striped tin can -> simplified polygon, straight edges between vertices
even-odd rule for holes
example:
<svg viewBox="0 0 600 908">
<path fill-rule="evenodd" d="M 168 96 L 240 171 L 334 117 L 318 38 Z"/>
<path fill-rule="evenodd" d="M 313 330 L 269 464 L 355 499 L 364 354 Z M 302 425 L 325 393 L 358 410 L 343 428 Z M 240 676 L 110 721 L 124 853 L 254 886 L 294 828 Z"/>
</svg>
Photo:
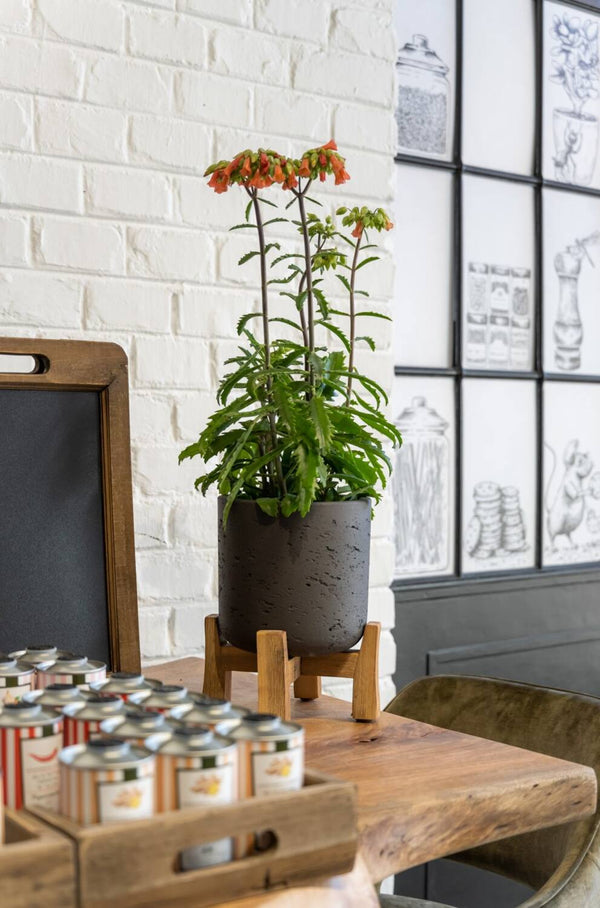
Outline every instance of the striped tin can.
<svg viewBox="0 0 600 908">
<path fill-rule="evenodd" d="M 94 691 L 88 694 L 87 699 L 83 702 L 66 705 L 63 710 L 64 724 L 64 742 L 65 746 L 85 743 L 92 738 L 101 736 L 100 725 L 104 720 L 118 715 L 124 711 L 125 707 L 124 701 L 117 694 L 99 693 Z"/>
<path fill-rule="evenodd" d="M 228 700 L 213 698 L 203 694 L 191 694 L 192 706 L 184 704 L 173 708 L 168 717 L 184 724 L 197 724 L 206 725 L 214 730 L 218 725 L 220 734 L 226 735 L 241 722 L 245 715 L 250 714 L 250 710 L 243 707 L 233 706 Z"/>
<path fill-rule="evenodd" d="M 109 677 L 92 684 L 90 689 L 107 693 L 111 693 L 118 694 L 123 700 L 128 700 L 129 696 L 135 692 L 145 692 L 150 693 L 156 688 L 161 686 L 161 682 L 145 678 L 142 674 L 120 671 L 112 673 Z"/>
<path fill-rule="evenodd" d="M 128 706 L 122 714 L 104 720 L 100 725 L 100 731 L 103 735 L 135 743 L 139 746 L 145 746 L 146 739 L 152 735 L 169 736 L 173 730 L 172 726 L 166 719 L 164 714 L 138 707 Z"/>
<path fill-rule="evenodd" d="M 35 669 L 31 666 L 19 661 L 11 656 L 0 653 L 0 705 L 18 702 L 26 694 L 35 688 Z"/>
<path fill-rule="evenodd" d="M 190 695 L 189 695 L 186 687 L 179 685 L 174 685 L 164 684 L 149 691 L 139 691 L 131 694 L 128 699 L 129 702 L 136 705 L 152 711 L 163 713 L 168 713 L 173 708 L 177 706 L 186 706 L 190 707 L 194 704 Z"/>
<path fill-rule="evenodd" d="M 155 812 L 155 757 L 146 750 L 114 738 L 96 738 L 84 744 L 73 745 L 62 750 L 59 758 L 60 772 L 60 813 L 83 826 L 102 823 L 130 821 L 152 817 Z"/>
<path fill-rule="evenodd" d="M 88 693 L 72 683 L 53 683 L 42 689 L 33 690 L 22 697 L 25 702 L 37 704 L 41 705 L 44 710 L 58 712 L 61 716 L 63 707 L 70 704 L 84 704 Z"/>
<path fill-rule="evenodd" d="M 102 680 L 106 677 L 106 665 L 102 662 L 90 660 L 86 657 L 67 652 L 63 652 L 53 661 L 39 665 L 37 669 L 37 686 L 44 689 L 48 684 L 61 683 L 70 683 L 87 690 L 91 683 Z"/>
<path fill-rule="evenodd" d="M 39 808 L 57 811 L 59 802 L 59 772 L 58 757 L 63 741 L 63 720 L 53 712 L 45 712 L 40 705 L 20 701 L 13 704 L 5 704 L 0 715 L 0 760 L 3 770 L 3 800 L 6 805 L 16 809 L 24 807 Z"/>
<path fill-rule="evenodd" d="M 278 792 L 302 789 L 304 776 L 304 729 L 295 723 L 285 722 L 273 714 L 251 713 L 244 717 L 236 727 L 228 731 L 227 735 L 239 743 L 239 770 L 240 794 L 242 798 L 267 795 Z M 217 726 L 217 733 L 223 733 L 222 726 Z"/>
<path fill-rule="evenodd" d="M 157 812 L 198 807 L 209 807 L 229 804 L 238 800 L 237 744 L 230 739 L 215 734 L 206 727 L 179 726 L 169 738 L 161 735 L 147 738 L 146 746 L 156 754 L 156 794 Z M 181 869 L 186 870 L 227 862 L 233 859 L 233 839 L 226 838 L 213 842 L 202 843 L 184 850 L 180 853 Z"/>
<path fill-rule="evenodd" d="M 54 661 L 62 653 L 57 646 L 49 644 L 32 644 L 23 649 L 10 653 L 10 656 L 35 667 L 39 664 Z"/>
</svg>

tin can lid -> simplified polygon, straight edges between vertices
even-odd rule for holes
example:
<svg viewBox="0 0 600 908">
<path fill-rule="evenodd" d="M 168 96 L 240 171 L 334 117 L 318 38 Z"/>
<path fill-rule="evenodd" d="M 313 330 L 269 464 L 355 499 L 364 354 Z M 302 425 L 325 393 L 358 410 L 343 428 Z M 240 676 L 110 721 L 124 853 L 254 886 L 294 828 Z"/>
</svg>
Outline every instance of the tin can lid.
<svg viewBox="0 0 600 908">
<path fill-rule="evenodd" d="M 63 714 L 69 718 L 75 720 L 86 720 L 99 721 L 120 715 L 124 707 L 124 701 L 119 696 L 112 694 L 107 694 L 101 695 L 94 693 L 82 700 L 65 705 L 63 709 Z"/>
<path fill-rule="evenodd" d="M 111 674 L 111 679 L 116 680 L 135 680 L 142 681 L 144 676 L 140 673 L 123 671 L 116 671 Z"/>
<path fill-rule="evenodd" d="M 168 734 L 158 733 L 147 738 L 144 743 L 151 751 L 174 757 L 181 756 L 208 755 L 236 748 L 236 742 L 230 738 L 213 732 L 210 727 L 200 724 L 191 724 L 187 725 L 179 725 Z"/>
<path fill-rule="evenodd" d="M 402 64 L 444 75 L 449 71 L 449 67 L 436 53 L 433 49 L 429 47 L 428 38 L 424 35 L 418 34 L 413 36 L 412 42 L 407 42 L 399 51 L 397 59 L 397 64 Z"/>
<path fill-rule="evenodd" d="M 231 706 L 231 702 L 226 699 L 211 697 L 205 694 L 193 692 L 190 695 L 194 704 L 201 706 L 220 706 L 224 707 Z"/>
<path fill-rule="evenodd" d="M 115 769 L 127 769 L 142 763 L 154 760 L 154 755 L 143 749 L 119 738 L 111 737 L 104 737 L 91 739 L 87 744 L 75 745 L 64 748 L 59 755 L 59 761 L 77 770 L 101 769 L 106 766 Z"/>
<path fill-rule="evenodd" d="M 79 692 L 79 687 L 72 683 L 53 682 L 47 685 L 46 685 L 44 689 L 50 691 L 64 691 L 73 690 Z"/>
<path fill-rule="evenodd" d="M 235 739 L 278 738 L 285 737 L 303 732 L 302 727 L 298 724 L 282 721 L 277 715 L 257 712 L 243 716 L 239 725 L 226 733 Z M 217 726 L 217 734 L 220 726 Z"/>
<path fill-rule="evenodd" d="M 33 675 L 34 671 L 34 667 L 29 663 L 20 661 L 13 655 L 2 653 L 0 653 L 0 675 L 7 676 Z"/>
<path fill-rule="evenodd" d="M 0 714 L 0 725 L 4 727 L 25 727 L 32 726 L 47 725 L 62 721 L 60 717 L 55 713 L 51 714 L 43 709 L 40 703 L 28 701 L 24 699 L 14 703 L 5 703 Z"/>
</svg>

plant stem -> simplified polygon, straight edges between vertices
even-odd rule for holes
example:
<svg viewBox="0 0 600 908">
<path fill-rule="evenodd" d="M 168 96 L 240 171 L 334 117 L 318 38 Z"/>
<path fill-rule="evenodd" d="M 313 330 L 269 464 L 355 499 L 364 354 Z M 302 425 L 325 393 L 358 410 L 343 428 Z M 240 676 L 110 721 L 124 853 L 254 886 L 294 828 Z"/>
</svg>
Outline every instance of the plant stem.
<svg viewBox="0 0 600 908">
<path fill-rule="evenodd" d="M 349 362 L 348 369 L 349 373 L 347 387 L 346 402 L 349 406 L 351 397 L 353 372 L 354 368 L 355 338 L 356 315 L 355 314 L 355 278 L 358 262 L 358 258 L 362 235 L 358 237 L 355 247 L 351 268 L 349 300 L 350 310 L 350 343 Z"/>
<path fill-rule="evenodd" d="M 314 317 L 313 296 L 312 273 L 312 265 L 308 227 L 304 202 L 304 194 L 310 185 L 310 181 L 303 190 L 296 193 L 299 209 L 304 246 L 304 251 L 306 270 L 307 305 L 308 325 L 308 343 L 309 353 L 313 353 L 315 345 L 314 340 Z M 314 385 L 314 373 L 311 365 L 310 370 L 310 381 L 311 389 Z"/>
<path fill-rule="evenodd" d="M 265 367 L 267 374 L 266 386 L 267 390 L 267 398 L 269 406 L 269 419 L 271 450 L 275 450 L 277 446 L 277 436 L 275 416 L 271 406 L 272 402 L 271 390 L 272 386 L 272 378 L 270 374 L 271 360 L 268 299 L 267 267 L 264 229 L 257 190 L 253 188 L 249 193 L 251 197 L 255 214 L 257 230 L 259 240 L 261 287 L 263 338 L 265 354 Z M 278 455 L 275 460 L 277 483 L 281 497 L 286 495 L 287 491 L 280 458 Z"/>
</svg>

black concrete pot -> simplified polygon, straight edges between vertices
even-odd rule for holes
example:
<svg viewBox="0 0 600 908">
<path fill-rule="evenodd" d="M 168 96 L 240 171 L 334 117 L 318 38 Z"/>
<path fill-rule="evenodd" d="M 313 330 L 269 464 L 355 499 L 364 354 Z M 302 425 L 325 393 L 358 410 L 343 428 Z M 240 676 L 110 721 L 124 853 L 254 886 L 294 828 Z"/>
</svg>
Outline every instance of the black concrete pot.
<svg viewBox="0 0 600 908">
<path fill-rule="evenodd" d="M 252 501 L 238 501 L 233 504 L 225 530 L 222 521 L 225 498 L 219 499 L 219 621 L 221 633 L 227 641 L 246 650 L 256 651 L 256 631 L 264 629 L 286 630 L 290 655 L 316 655 L 347 650 L 361 638 L 367 618 L 371 512 L 371 500 L 314 503 L 307 517 L 272 518 L 263 513 Z"/>
</svg>

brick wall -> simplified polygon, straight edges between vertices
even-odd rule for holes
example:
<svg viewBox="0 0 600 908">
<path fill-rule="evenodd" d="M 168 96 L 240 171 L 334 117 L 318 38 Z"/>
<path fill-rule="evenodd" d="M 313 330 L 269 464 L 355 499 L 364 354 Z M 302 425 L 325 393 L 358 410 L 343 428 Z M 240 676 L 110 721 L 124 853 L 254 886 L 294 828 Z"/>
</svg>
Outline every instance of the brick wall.
<svg viewBox="0 0 600 908">
<path fill-rule="evenodd" d="M 392 188 L 393 44 L 389 0 L 74 0 L 0 0 L 0 330 L 5 334 L 115 340 L 129 352 L 131 367 L 131 402 L 140 618 L 143 652 L 146 661 L 202 651 L 202 618 L 216 608 L 215 503 L 190 491 L 197 466 L 177 467 L 177 451 L 196 436 L 211 408 L 220 361 L 232 348 L 237 317 L 256 302 L 256 274 L 235 266 L 243 240 L 226 232 L 244 205 L 234 191 L 220 198 L 207 189 L 201 175 L 207 163 L 250 145 L 269 144 L 294 155 L 334 135 L 347 158 L 352 180 L 334 201 L 390 205 Z M 389 502 L 380 507 L 373 527 L 371 612 L 388 630 L 393 622 L 391 512 Z M 386 330 L 379 351 L 366 365 L 389 388 L 393 371 Z M 392 269 L 388 261 L 374 278 L 375 302 L 387 308 L 392 288 Z M 384 634 L 382 657 L 384 696 L 390 692 L 395 649 L 389 632 Z"/>
</svg>

